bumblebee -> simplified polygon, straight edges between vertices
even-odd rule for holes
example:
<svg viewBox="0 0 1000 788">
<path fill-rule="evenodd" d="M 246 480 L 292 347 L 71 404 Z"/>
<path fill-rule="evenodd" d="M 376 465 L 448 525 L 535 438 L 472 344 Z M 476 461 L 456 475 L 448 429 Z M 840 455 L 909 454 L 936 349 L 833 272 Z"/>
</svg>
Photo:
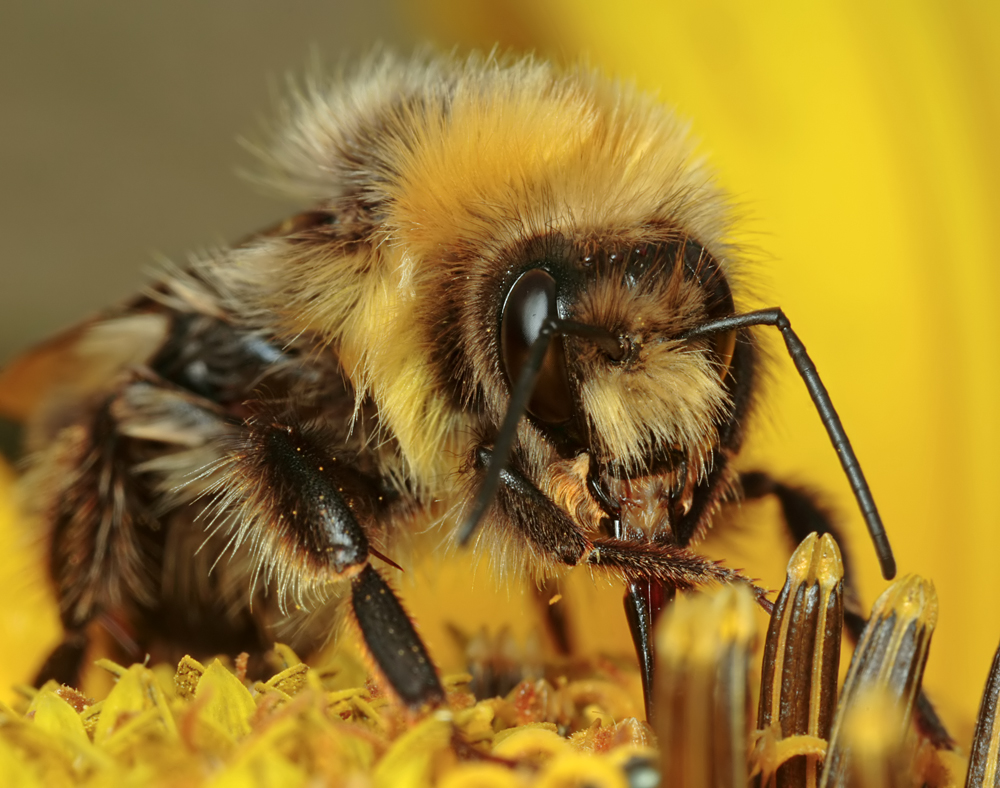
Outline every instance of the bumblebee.
<svg viewBox="0 0 1000 788">
<path fill-rule="evenodd" d="M 714 582 L 750 582 L 739 573 L 694 552 L 721 507 L 743 495 L 777 494 L 793 536 L 831 527 L 807 496 L 762 474 L 740 476 L 735 469 L 759 380 L 755 325 L 778 327 L 837 449 L 870 528 L 886 575 L 894 573 L 892 556 L 867 485 L 814 366 L 781 310 L 739 311 L 742 257 L 731 244 L 728 201 L 694 151 L 683 123 L 649 96 L 582 68 L 563 70 L 534 59 L 422 57 L 407 61 L 380 54 L 332 86 L 310 84 L 291 100 L 282 129 L 263 155 L 267 181 L 313 207 L 228 249 L 209 252 L 164 273 L 146 292 L 23 357 L 4 373 L 0 386 L 23 387 L 42 376 L 47 381 L 25 414 L 30 457 L 22 484 L 49 537 L 49 565 L 66 634 L 38 675 L 74 681 L 95 628 L 104 626 L 134 658 L 245 652 L 259 656 L 279 637 L 306 655 L 327 641 L 337 611 L 348 610 L 375 666 L 401 701 L 415 709 L 445 699 L 433 661 L 388 581 L 406 535 L 435 524 L 473 551 L 490 551 L 504 571 L 543 580 L 582 564 L 619 578 L 647 692 L 653 677 L 652 622 L 675 591 Z"/>
</svg>

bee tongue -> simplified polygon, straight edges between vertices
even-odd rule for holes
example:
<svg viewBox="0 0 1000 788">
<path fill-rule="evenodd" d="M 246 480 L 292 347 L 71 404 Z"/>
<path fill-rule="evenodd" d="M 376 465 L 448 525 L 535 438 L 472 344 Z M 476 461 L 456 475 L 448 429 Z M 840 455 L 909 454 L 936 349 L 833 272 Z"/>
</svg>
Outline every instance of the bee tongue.
<svg viewBox="0 0 1000 788">
<path fill-rule="evenodd" d="M 675 594 L 675 589 L 665 587 L 663 583 L 654 579 L 644 578 L 630 581 L 623 601 L 627 619 L 640 666 L 646 717 L 648 724 L 653 724 L 652 714 L 653 710 L 652 698 L 654 673 L 654 628 L 663 607 L 672 600 Z"/>
</svg>

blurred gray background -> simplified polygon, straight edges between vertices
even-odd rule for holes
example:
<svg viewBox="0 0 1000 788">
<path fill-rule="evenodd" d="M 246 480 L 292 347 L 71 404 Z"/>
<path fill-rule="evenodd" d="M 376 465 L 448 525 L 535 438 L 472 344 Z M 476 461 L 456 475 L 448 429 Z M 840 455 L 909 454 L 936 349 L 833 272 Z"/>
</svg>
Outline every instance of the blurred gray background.
<svg viewBox="0 0 1000 788">
<path fill-rule="evenodd" d="M 292 207 L 260 192 L 237 173 L 253 167 L 253 158 L 236 142 L 240 136 L 256 136 L 271 116 L 287 76 L 303 75 L 317 55 L 333 69 L 343 57 L 364 52 L 378 41 L 408 51 L 413 42 L 395 0 L 369 0 L 365 3 L 172 0 L 168 3 L 78 2 L 6 2 L 0 12 L 0 255 L 0 366 L 31 344 L 136 291 L 162 255 L 177 260 L 205 246 L 233 241 L 289 213 Z"/>
</svg>

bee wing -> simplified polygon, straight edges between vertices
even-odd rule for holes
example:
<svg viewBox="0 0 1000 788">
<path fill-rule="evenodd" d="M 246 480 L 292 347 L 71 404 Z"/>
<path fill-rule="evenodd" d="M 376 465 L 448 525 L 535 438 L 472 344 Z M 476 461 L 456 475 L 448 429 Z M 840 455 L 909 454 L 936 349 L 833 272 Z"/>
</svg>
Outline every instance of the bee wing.
<svg viewBox="0 0 1000 788">
<path fill-rule="evenodd" d="M 113 390 L 121 376 L 147 364 L 168 339 L 171 316 L 162 310 L 138 308 L 136 304 L 130 304 L 110 314 L 85 321 L 43 343 L 17 359 L 0 373 L 0 415 L 28 426 L 25 449 L 31 451 L 43 447 L 64 427 L 76 421 L 82 411 L 90 409 L 103 393 Z"/>
<path fill-rule="evenodd" d="M 89 320 L 53 336 L 20 356 L 0 371 L 0 416 L 19 422 L 27 421 L 39 402 L 54 388 L 65 382 L 75 364 L 75 348 L 96 320 Z"/>
</svg>

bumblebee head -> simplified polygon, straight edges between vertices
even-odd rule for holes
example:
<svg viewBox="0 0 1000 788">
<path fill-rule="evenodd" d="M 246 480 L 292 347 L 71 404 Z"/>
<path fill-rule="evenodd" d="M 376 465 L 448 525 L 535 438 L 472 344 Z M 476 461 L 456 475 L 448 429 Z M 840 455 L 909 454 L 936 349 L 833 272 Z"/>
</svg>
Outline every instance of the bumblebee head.
<svg viewBox="0 0 1000 788">
<path fill-rule="evenodd" d="M 586 451 L 609 475 L 629 477 L 649 473 L 653 467 L 681 456 L 692 466 L 704 465 L 717 440 L 717 424 L 726 417 L 729 404 L 727 382 L 734 341 L 733 333 L 695 341 L 682 339 L 685 333 L 706 321 L 734 314 L 733 298 L 725 274 L 713 257 L 695 240 L 667 232 L 655 241 L 575 244 L 550 238 L 509 273 L 497 305 L 495 352 L 510 397 L 525 374 L 537 374 L 526 397 L 525 412 L 538 429 L 566 455 Z M 548 325 L 551 336 L 544 351 L 531 352 Z"/>
</svg>

